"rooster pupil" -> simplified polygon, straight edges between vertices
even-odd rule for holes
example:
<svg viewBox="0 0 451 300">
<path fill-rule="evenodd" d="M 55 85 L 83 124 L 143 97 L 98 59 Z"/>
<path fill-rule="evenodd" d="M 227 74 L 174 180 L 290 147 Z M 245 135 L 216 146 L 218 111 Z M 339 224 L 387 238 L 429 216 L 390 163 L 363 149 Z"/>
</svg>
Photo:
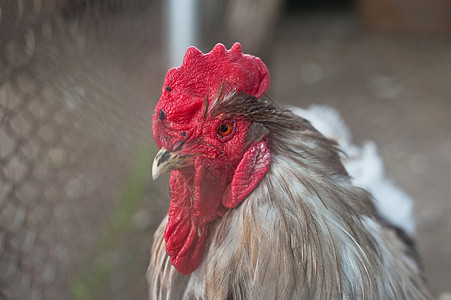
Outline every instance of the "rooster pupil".
<svg viewBox="0 0 451 300">
<path fill-rule="evenodd" d="M 232 125 L 230 124 L 223 124 L 219 126 L 219 133 L 224 136 L 230 134 L 232 130 Z"/>
</svg>

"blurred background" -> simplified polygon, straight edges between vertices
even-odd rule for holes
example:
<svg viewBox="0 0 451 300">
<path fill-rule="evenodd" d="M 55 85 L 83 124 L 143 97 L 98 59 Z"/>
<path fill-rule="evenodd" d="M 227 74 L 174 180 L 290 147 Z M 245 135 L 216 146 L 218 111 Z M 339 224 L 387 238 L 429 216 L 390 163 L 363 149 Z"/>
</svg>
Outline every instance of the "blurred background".
<svg viewBox="0 0 451 300">
<path fill-rule="evenodd" d="M 167 211 L 168 197 L 167 177 L 151 182 L 151 162 L 157 150 L 151 135 L 151 119 L 167 68 L 180 64 L 187 45 L 195 45 L 206 53 L 219 41 L 230 47 L 234 41 L 241 41 L 244 52 L 261 56 L 268 66 L 273 80 L 268 94 L 278 103 L 295 105 L 326 104 L 336 108 L 350 127 L 357 144 L 374 139 L 385 162 L 387 176 L 414 198 L 418 232 L 417 240 L 429 281 L 435 295 L 442 300 L 451 299 L 451 79 L 451 2 L 447 0 L 229 0 L 71 0 L 0 0 L 0 299 L 145 299 L 147 295 L 146 273 L 153 232 Z"/>
</svg>

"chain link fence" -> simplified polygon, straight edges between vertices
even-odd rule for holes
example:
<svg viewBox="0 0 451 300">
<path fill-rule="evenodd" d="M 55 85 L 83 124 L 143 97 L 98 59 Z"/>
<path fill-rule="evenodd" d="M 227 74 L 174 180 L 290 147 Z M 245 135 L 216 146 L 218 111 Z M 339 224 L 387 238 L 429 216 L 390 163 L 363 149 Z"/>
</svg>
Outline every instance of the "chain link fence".
<svg viewBox="0 0 451 300">
<path fill-rule="evenodd" d="M 160 192 L 152 186 L 148 175 L 152 156 L 151 127 L 150 120 L 164 70 L 158 59 L 160 50 L 156 41 L 159 37 L 159 4 L 149 1 L 71 1 L 1 0 L 0 5 L 0 299 L 123 299 L 135 296 L 143 299 L 146 293 L 145 272 L 153 229 L 160 219 L 165 204 L 152 201 L 153 197 Z"/>
</svg>

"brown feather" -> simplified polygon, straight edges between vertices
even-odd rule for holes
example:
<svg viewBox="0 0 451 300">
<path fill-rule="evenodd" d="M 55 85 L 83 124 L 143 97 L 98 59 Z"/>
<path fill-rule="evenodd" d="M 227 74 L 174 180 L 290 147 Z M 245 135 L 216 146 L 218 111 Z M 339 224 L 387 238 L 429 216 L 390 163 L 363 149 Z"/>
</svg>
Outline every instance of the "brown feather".
<svg viewBox="0 0 451 300">
<path fill-rule="evenodd" d="M 229 211 L 212 226 L 212 236 L 202 265 L 190 275 L 180 275 L 168 262 L 164 249 L 163 234 L 167 219 L 163 221 L 155 235 L 148 275 L 151 299 L 431 299 L 416 261 L 406 254 L 409 250 L 392 227 L 384 225 L 376 214 L 369 194 L 363 190 L 354 186 L 341 163 L 336 143 L 325 138 L 305 120 L 270 103 L 242 93 L 235 93 L 231 95 L 220 95 L 217 100 L 210 104 L 209 115 L 222 114 L 243 116 L 255 124 L 247 137 L 250 143 L 267 134 L 271 152 L 271 168 L 257 187 L 241 205 Z"/>
</svg>

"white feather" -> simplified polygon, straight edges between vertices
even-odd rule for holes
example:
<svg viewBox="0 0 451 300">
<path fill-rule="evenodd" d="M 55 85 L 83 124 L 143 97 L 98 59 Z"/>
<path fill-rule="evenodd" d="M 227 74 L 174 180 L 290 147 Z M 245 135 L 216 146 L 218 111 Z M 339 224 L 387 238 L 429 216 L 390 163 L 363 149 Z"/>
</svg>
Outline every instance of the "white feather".
<svg viewBox="0 0 451 300">
<path fill-rule="evenodd" d="M 373 141 L 366 142 L 360 147 L 352 143 L 352 137 L 348 128 L 336 110 L 327 106 L 319 106 L 315 105 L 305 109 L 294 107 L 290 109 L 296 114 L 310 121 L 314 127 L 326 137 L 334 140 L 338 143 L 339 147 L 346 155 L 341 158 L 347 171 L 353 179 L 355 185 L 365 189 L 372 194 L 375 199 L 374 204 L 379 214 L 389 222 L 394 225 L 398 226 L 410 235 L 415 235 L 415 223 L 413 215 L 413 201 L 404 191 L 395 185 L 385 175 L 382 159 L 377 151 L 377 147 Z"/>
</svg>

